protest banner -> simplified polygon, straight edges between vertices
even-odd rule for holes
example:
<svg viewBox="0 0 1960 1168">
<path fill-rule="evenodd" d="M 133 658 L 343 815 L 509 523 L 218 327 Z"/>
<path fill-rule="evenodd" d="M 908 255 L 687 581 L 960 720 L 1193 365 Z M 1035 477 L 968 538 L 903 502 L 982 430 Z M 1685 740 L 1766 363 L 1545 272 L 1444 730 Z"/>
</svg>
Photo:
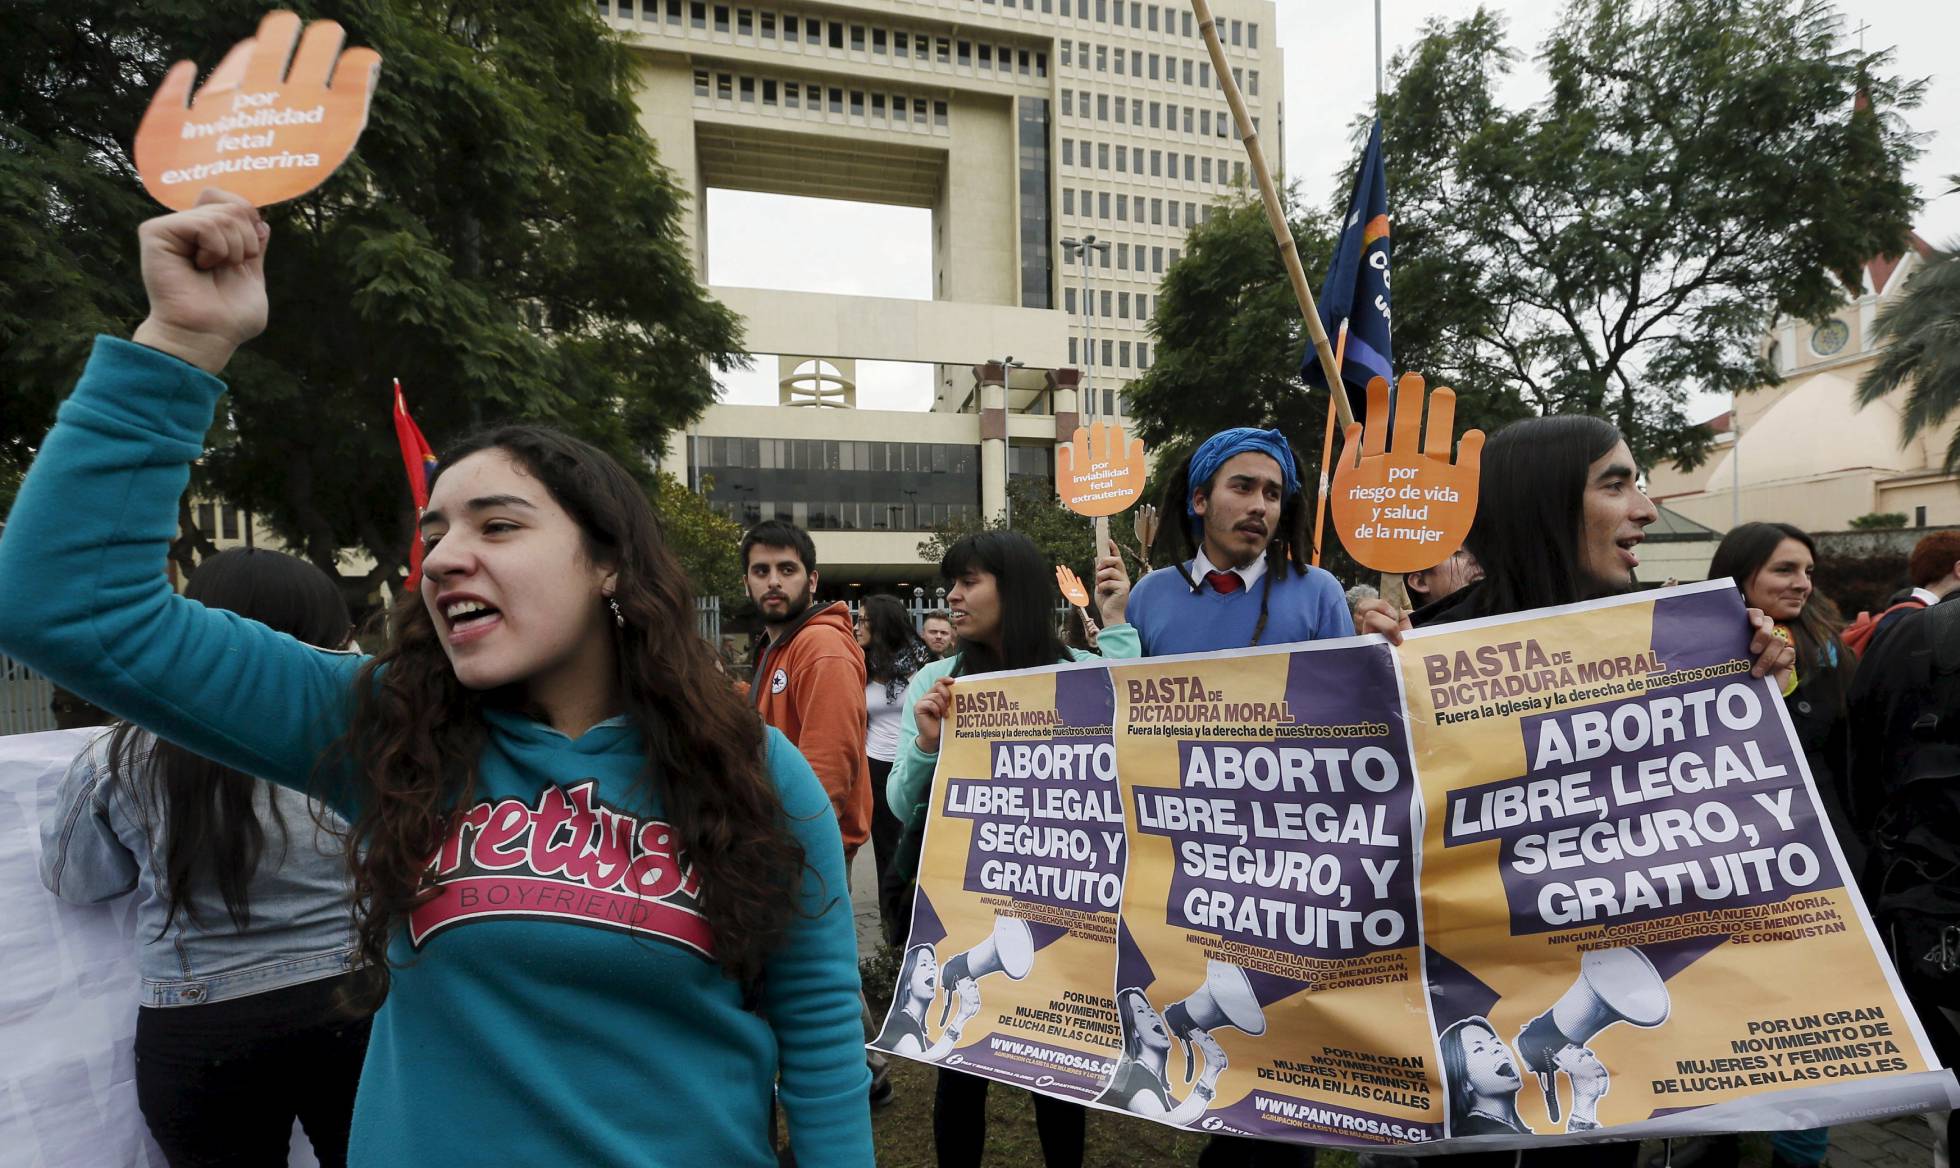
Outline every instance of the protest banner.
<svg viewBox="0 0 1960 1168">
<path fill-rule="evenodd" d="M 176 62 L 161 81 L 136 133 L 133 152 L 139 175 L 152 198 L 175 211 L 192 208 L 203 189 L 219 186 L 263 207 L 302 195 L 324 182 L 347 158 L 364 129 L 382 57 L 367 47 L 342 50 L 345 34 L 338 23 L 325 19 L 308 24 L 302 37 L 300 17 L 288 11 L 272 11 L 262 19 L 256 35 L 237 44 L 192 96 L 198 67 L 190 60 Z"/>
<path fill-rule="evenodd" d="M 910 935 L 891 1009 L 875 1045 L 888 1051 L 1073 1099 L 1093 1098 L 1114 1065 L 1120 1043 L 1109 986 L 1113 973 L 1125 843 L 1112 740 L 1113 695 L 1107 670 L 1092 664 L 1073 669 L 987 676 L 955 687 L 955 714 L 944 732 L 932 800 L 933 844 L 924 852 Z"/>
<path fill-rule="evenodd" d="M 1774 683 L 1749 677 L 1748 626 L 1736 591 L 1722 581 L 1419 631 L 1397 650 L 1374 638 L 991 675 L 960 684 L 931 799 L 913 940 L 947 954 L 994 943 L 981 964 L 1006 976 L 911 978 L 911 1010 L 920 1018 L 982 990 L 984 1038 L 961 1038 L 962 1070 L 1176 1125 L 1317 1144 L 1433 1150 L 1821 1126 L 1885 1113 L 1952 1107 L 1960 1094 L 1934 1057 L 1848 877 Z M 1002 758 L 1011 733 L 1028 746 L 1080 743 L 1088 773 L 1026 772 Z M 1030 921 L 1034 968 L 1005 961 L 1002 916 Z M 1077 791 L 1073 806 L 1032 801 L 1045 790 Z M 1119 804 L 1081 802 L 1114 787 Z"/>
<path fill-rule="evenodd" d="M 1441 1138 L 1441 1104 L 1427 1085 L 1429 1027 L 1423 989 L 1415 878 L 1415 793 L 1393 654 L 1386 644 L 1346 641 L 1270 653 L 1154 659 L 1109 667 L 1118 698 L 1118 767 L 1132 834 L 1116 982 L 1127 1057 L 1099 1101 L 1170 1122 L 1196 1122 L 1209 1131 L 1334 1143 L 1418 1142 Z M 1227 1068 L 1210 1085 L 1166 1106 L 1193 1082 L 1193 1045 Z M 1186 1045 L 1184 1065 L 1164 1074 L 1171 1037 Z"/>
<path fill-rule="evenodd" d="M 1849 877 L 1775 684 L 1748 676 L 1747 628 L 1739 595 L 1723 581 L 1417 632 L 1400 653 L 1425 805 L 1423 892 L 1429 982 L 1439 1031 L 1486 1028 L 1510 1046 L 1525 1085 L 1506 1117 L 1516 1131 L 1586 1130 L 1590 1122 L 1638 1134 L 1818 1126 L 1908 1104 L 1924 1086 L 1913 1074 L 1938 1066 Z M 1951 1106 L 1931 1094 L 1920 1105 Z"/>
<path fill-rule="evenodd" d="M 137 965 L 136 904 L 133 895 L 91 907 L 68 905 L 43 888 L 39 872 L 40 824 L 56 803 L 56 791 L 71 761 L 103 728 L 85 728 L 0 737 L 0 902 L 7 906 L 5 930 L 0 930 L 0 966 L 9 972 L 0 982 L 0 1029 L 8 1056 L 0 1073 L 0 1166 L 7 1168 L 75 1168 L 100 1165 L 161 1168 L 167 1161 L 150 1136 L 136 1100 L 134 1043 L 141 981 Z M 313 1168 L 318 1162 L 296 1124 L 289 1159 L 290 1168 Z"/>
</svg>

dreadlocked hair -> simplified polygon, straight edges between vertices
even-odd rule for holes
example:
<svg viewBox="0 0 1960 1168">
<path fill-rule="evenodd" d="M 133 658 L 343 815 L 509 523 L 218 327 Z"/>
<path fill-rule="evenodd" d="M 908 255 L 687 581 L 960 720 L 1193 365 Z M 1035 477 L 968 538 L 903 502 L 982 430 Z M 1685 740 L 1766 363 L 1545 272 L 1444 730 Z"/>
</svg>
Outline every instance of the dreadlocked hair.
<svg viewBox="0 0 1960 1168">
<path fill-rule="evenodd" d="M 1174 568 L 1194 593 L 1201 585 L 1192 579 L 1187 567 L 1201 549 L 1202 520 L 1189 517 L 1186 510 L 1194 495 L 1209 493 L 1210 483 L 1193 485 L 1190 481 L 1191 458 L 1186 456 L 1165 483 L 1156 506 L 1163 520 L 1147 552 L 1154 562 L 1157 548 L 1168 540 Z M 1291 570 L 1304 574 L 1311 563 L 1314 549 L 1309 527 L 1310 510 L 1304 490 L 1297 490 L 1284 501 L 1265 554 L 1267 569 L 1261 588 L 1260 610 L 1250 645 L 1259 645 L 1268 621 L 1270 593 L 1274 581 Z M 1297 482 L 1308 481 L 1296 455 L 1293 470 Z"/>
<path fill-rule="evenodd" d="M 694 599 L 685 574 L 665 543 L 647 494 L 615 460 L 584 442 L 541 427 L 508 426 L 466 438 L 440 460 L 445 469 L 482 450 L 500 451 L 542 484 L 581 529 L 587 559 L 614 568 L 620 623 L 604 618 L 617 640 L 618 686 L 625 715 L 640 732 L 645 751 L 637 809 L 656 807 L 677 833 L 681 856 L 700 881 L 700 910 L 711 932 L 715 959 L 726 976 L 742 985 L 745 1008 L 756 1008 L 765 961 L 782 941 L 798 909 L 797 885 L 806 862 L 766 765 L 764 724 L 716 668 L 715 650 L 694 632 Z M 453 816 L 475 800 L 480 757 L 487 743 L 486 709 L 524 710 L 521 684 L 475 692 L 458 682 L 421 593 L 406 591 L 391 612 L 389 645 L 362 668 L 355 684 L 349 728 L 335 750 L 361 788 L 348 856 L 354 880 L 357 934 L 363 962 L 383 972 L 394 927 L 437 892 L 426 879 L 429 862 L 448 835 Z M 376 998 L 386 992 L 386 977 L 376 977 Z"/>
</svg>

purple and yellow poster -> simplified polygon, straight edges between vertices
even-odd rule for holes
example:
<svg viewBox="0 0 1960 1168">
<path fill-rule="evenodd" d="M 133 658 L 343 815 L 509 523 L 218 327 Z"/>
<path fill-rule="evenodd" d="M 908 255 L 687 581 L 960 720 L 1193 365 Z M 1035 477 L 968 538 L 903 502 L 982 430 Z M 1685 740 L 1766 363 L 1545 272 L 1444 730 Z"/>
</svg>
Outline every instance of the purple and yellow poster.
<svg viewBox="0 0 1960 1168">
<path fill-rule="evenodd" d="M 1110 992 L 1126 847 L 1112 734 L 1113 693 L 1107 668 L 1088 666 L 982 677 L 956 686 L 953 718 L 944 732 L 910 933 L 891 1009 L 875 1045 L 890 1052 L 1072 1099 L 1093 1099 L 1115 1063 L 1120 1044 Z"/>
<path fill-rule="evenodd" d="M 1399 649 L 1374 638 L 993 675 L 961 682 L 934 786 L 912 934 L 881 1048 L 1074 1100 L 1195 1130 L 1317 1144 L 1423 1151 L 1815 1126 L 1960 1102 L 1905 999 L 1849 877 L 1773 682 L 1748 677 L 1748 625 L 1734 588 L 1710 583 L 1416 632 Z"/>
</svg>

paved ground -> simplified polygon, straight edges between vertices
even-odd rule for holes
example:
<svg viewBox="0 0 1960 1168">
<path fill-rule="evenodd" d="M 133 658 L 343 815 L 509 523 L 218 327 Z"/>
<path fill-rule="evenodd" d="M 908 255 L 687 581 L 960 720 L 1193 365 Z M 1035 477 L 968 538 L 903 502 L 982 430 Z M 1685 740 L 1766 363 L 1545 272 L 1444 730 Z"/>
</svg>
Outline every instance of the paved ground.
<svg viewBox="0 0 1960 1168">
<path fill-rule="evenodd" d="M 1931 1168 L 1934 1137 L 1930 1126 L 1922 1116 L 1909 1116 L 1833 1129 L 1829 1164 L 1834 1168 Z"/>
<path fill-rule="evenodd" d="M 1933 1131 L 1922 1116 L 1904 1116 L 1873 1123 L 1834 1128 L 1829 1163 L 1832 1168 L 1932 1168 Z M 861 955 L 875 953 L 881 940 L 876 905 L 875 877 L 872 853 L 867 845 L 856 858 L 851 874 L 852 896 L 856 914 Z"/>
</svg>

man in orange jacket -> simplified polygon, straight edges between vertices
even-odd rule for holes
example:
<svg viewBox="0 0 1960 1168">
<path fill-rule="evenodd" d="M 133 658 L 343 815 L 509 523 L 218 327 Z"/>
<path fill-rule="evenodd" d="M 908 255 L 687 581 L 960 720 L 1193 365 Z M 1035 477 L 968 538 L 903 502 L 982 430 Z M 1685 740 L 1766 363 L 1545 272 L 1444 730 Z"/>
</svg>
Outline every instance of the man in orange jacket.
<svg viewBox="0 0 1960 1168">
<path fill-rule="evenodd" d="M 867 750 L 866 668 L 848 604 L 812 605 L 818 578 L 815 547 L 806 531 L 785 521 L 767 520 L 748 530 L 740 545 L 748 594 L 760 611 L 767 639 L 759 651 L 749 693 L 765 722 L 781 731 L 804 755 L 830 795 L 848 864 L 869 837 L 873 807 Z M 894 1098 L 885 1055 L 875 1049 L 866 1055 L 873 1078 L 869 1099 L 875 1108 Z M 866 1041 L 876 1036 L 877 1025 L 866 1006 L 862 1011 Z"/>
<path fill-rule="evenodd" d="M 765 722 L 781 731 L 803 754 L 831 797 L 848 865 L 869 836 L 872 808 L 866 739 L 866 668 L 848 604 L 840 601 L 820 606 L 812 605 L 818 578 L 814 546 L 808 533 L 790 523 L 768 519 L 749 530 L 741 543 L 747 592 L 760 611 L 767 639 L 758 654 L 750 695 Z"/>
</svg>

